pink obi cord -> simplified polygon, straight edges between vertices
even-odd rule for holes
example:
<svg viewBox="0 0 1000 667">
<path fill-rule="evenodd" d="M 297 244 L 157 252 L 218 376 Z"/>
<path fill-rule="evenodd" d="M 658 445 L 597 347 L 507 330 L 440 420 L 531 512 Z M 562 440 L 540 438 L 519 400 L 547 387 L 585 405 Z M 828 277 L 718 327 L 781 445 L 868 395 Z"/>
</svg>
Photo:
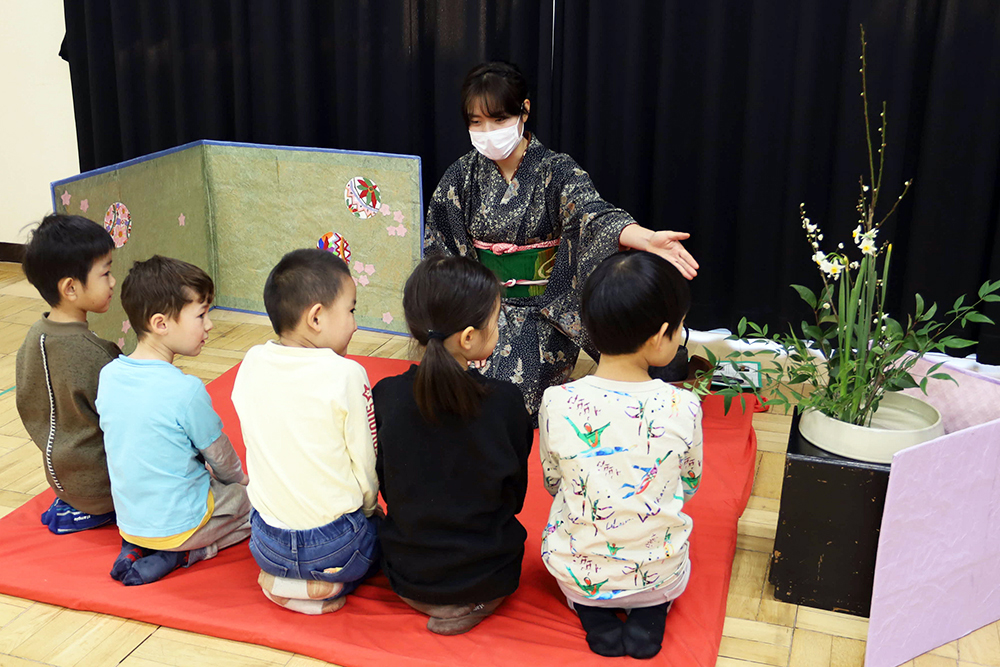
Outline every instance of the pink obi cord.
<svg viewBox="0 0 1000 667">
<path fill-rule="evenodd" d="M 508 243 L 488 243 L 477 240 L 473 240 L 473 246 L 478 249 L 487 250 L 496 255 L 501 255 L 514 253 L 529 250 L 542 249 L 554 247 L 560 245 L 560 239 L 554 239 L 524 246 Z"/>
</svg>

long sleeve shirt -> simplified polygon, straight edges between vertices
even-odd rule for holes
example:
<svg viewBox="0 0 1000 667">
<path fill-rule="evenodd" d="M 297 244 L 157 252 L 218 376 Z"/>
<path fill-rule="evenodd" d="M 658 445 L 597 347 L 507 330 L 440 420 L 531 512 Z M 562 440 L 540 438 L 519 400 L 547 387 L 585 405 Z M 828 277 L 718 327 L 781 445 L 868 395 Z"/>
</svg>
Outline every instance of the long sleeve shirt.
<svg viewBox="0 0 1000 667">
<path fill-rule="evenodd" d="M 52 322 L 46 313 L 29 331 L 16 356 L 16 407 L 28 434 L 43 453 L 46 480 L 60 498 L 78 510 L 93 514 L 103 514 L 114 510 L 102 431 L 96 406 L 99 374 L 102 368 L 120 355 L 120 350 L 115 344 L 98 337 L 89 330 L 86 322 Z"/>
<path fill-rule="evenodd" d="M 696 396 L 656 379 L 645 382 L 623 382 L 588 376 L 578 381 L 546 390 L 540 410 L 540 452 L 546 489 L 555 496 L 542 542 L 542 556 L 547 568 L 569 597 L 601 600 L 616 599 L 671 585 L 684 575 L 688 557 L 688 539 L 694 522 L 682 510 L 700 484 L 702 465 L 702 409 Z"/>
<path fill-rule="evenodd" d="M 374 416 L 370 384 L 364 367 L 325 348 L 287 347 L 272 341 L 249 349 L 237 374 L 232 395 L 246 444 L 250 502 L 266 518 L 273 518 L 291 530 L 304 530 L 324 526 L 340 516 L 362 509 L 369 517 L 377 505 L 378 483 L 375 471 Z"/>
<path fill-rule="evenodd" d="M 512 593 L 518 586 L 526 532 L 516 517 L 522 508 L 528 481 L 527 461 L 534 433 L 520 393 L 512 384 L 482 377 L 476 370 L 468 371 L 475 380 L 488 388 L 478 417 L 466 421 L 445 413 L 437 424 L 427 422 L 420 414 L 412 391 L 416 369 L 414 365 L 406 374 L 381 380 L 374 389 L 379 441 L 378 471 L 382 494 L 387 504 L 387 517 L 378 525 L 383 554 L 383 568 L 396 594 L 430 604 L 457 604 L 486 602 Z"/>
</svg>

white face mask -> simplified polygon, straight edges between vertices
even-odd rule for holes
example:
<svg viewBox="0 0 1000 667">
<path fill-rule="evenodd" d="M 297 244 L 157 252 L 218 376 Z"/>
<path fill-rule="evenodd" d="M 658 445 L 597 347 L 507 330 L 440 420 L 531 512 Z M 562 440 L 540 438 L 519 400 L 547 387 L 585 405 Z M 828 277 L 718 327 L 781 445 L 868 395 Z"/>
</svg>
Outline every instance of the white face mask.
<svg viewBox="0 0 1000 667">
<path fill-rule="evenodd" d="M 495 161 L 503 160 L 510 156 L 521 140 L 523 132 L 523 123 L 518 122 L 510 126 L 486 132 L 469 131 L 473 146 L 486 157 Z"/>
</svg>

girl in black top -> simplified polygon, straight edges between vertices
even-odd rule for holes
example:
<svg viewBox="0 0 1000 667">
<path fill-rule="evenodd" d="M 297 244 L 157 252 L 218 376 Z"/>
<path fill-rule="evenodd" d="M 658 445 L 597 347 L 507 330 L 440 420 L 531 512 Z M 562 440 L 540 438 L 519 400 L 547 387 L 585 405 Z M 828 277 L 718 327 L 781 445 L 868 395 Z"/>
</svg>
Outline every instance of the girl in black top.
<svg viewBox="0 0 1000 667">
<path fill-rule="evenodd" d="M 515 516 L 521 510 L 527 487 L 527 462 L 533 435 L 523 396 L 513 383 L 486 378 L 468 365 L 489 358 L 497 342 L 501 286 L 492 272 L 481 264 L 464 257 L 434 257 L 423 261 L 406 282 L 403 304 L 408 328 L 424 351 L 421 363 L 399 376 L 383 379 L 373 390 L 379 442 L 376 469 L 388 513 L 378 529 L 383 551 L 382 566 L 394 591 L 412 607 L 430 616 L 427 626 L 433 633 L 450 635 L 466 632 L 495 610 L 518 586 L 526 532 Z"/>
</svg>

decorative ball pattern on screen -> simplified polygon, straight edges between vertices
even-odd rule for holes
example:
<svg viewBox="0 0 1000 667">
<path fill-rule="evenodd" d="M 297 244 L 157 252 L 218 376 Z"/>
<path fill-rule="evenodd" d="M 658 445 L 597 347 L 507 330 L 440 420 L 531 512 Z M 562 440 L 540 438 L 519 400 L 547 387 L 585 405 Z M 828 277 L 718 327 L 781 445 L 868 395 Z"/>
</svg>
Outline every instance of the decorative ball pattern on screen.
<svg viewBox="0 0 1000 667">
<path fill-rule="evenodd" d="M 379 210 L 382 204 L 380 191 L 378 185 L 371 180 L 363 177 L 355 177 L 348 182 L 345 188 L 345 202 L 349 210 L 359 218 L 366 219 L 373 217 Z"/>
<path fill-rule="evenodd" d="M 104 227 L 113 239 L 116 248 L 120 248 L 126 244 L 130 236 L 132 225 L 130 213 L 126 206 L 120 202 L 116 202 L 109 207 L 104 218 Z"/>
<path fill-rule="evenodd" d="M 330 232 L 323 235 L 318 241 L 317 246 L 319 249 L 327 251 L 337 255 L 347 263 L 350 263 L 351 253 L 350 246 L 347 240 L 339 234 L 334 232 Z"/>
</svg>

